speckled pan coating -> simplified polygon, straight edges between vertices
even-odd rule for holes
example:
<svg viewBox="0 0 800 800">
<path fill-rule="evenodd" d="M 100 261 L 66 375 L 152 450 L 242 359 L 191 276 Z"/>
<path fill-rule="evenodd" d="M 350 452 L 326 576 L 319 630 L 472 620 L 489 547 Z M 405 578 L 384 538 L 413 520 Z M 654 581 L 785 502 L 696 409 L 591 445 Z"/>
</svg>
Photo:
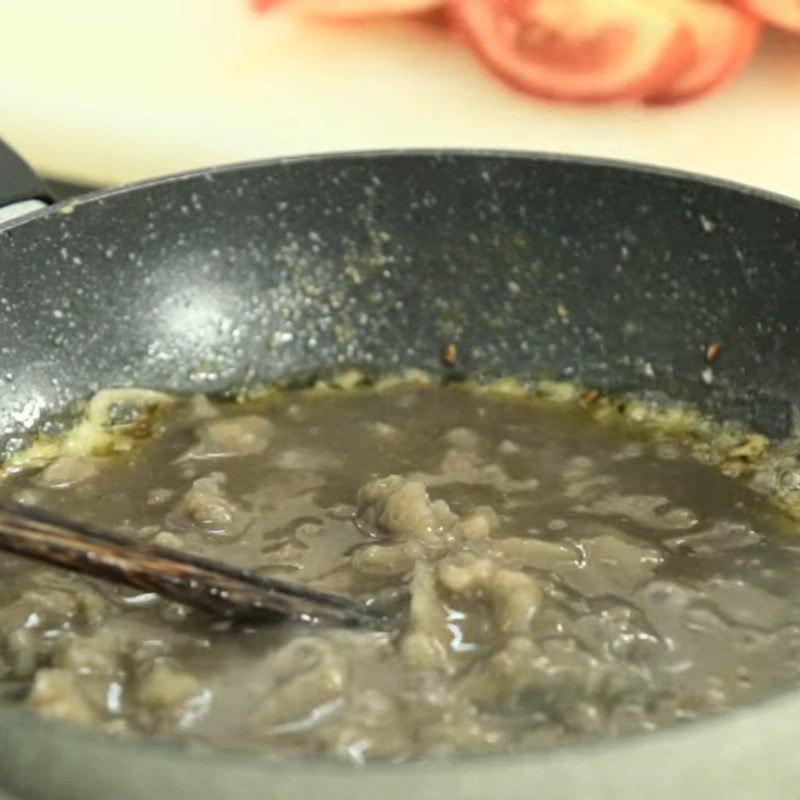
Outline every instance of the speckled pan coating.
<svg viewBox="0 0 800 800">
<path fill-rule="evenodd" d="M 603 386 L 659 388 L 700 402 L 735 401 L 742 415 L 779 432 L 790 414 L 786 401 L 800 389 L 800 211 L 765 195 L 662 173 L 562 158 L 454 153 L 360 155 L 278 161 L 206 171 L 68 202 L 0 230 L 0 311 L 4 323 L 0 351 L 0 428 L 6 432 L 33 424 L 41 414 L 102 386 L 132 384 L 186 391 L 207 391 L 343 363 L 437 367 L 442 344 L 457 342 L 461 366 L 516 372 L 537 369 Z M 704 379 L 703 351 L 712 340 L 723 343 L 724 352 Z"/>
<path fill-rule="evenodd" d="M 128 384 L 182 391 L 207 391 L 345 364 L 437 368 L 442 345 L 456 342 L 460 367 L 512 372 L 543 371 L 605 387 L 661 390 L 737 416 L 778 435 L 788 431 L 800 383 L 800 209 L 788 201 L 752 191 L 663 172 L 557 157 L 470 153 L 353 155 L 270 162 L 212 170 L 90 196 L 0 227 L 0 428 L 7 437 L 101 386 Z M 168 797 L 296 800 L 305 796 L 341 800 L 570 798 L 574 800 L 617 800 L 727 797 L 767 800 L 797 796 L 800 766 L 796 757 L 800 696 L 796 694 L 659 734 L 512 758 L 496 757 L 355 770 L 325 761 L 270 763 L 260 756 L 186 753 L 174 744 L 113 741 L 93 731 L 74 730 L 11 707 L 0 710 L 0 783 L 23 797 L 47 800 L 139 800 Z M 703 356 L 711 342 L 722 343 L 721 355 L 709 366 Z"/>
</svg>

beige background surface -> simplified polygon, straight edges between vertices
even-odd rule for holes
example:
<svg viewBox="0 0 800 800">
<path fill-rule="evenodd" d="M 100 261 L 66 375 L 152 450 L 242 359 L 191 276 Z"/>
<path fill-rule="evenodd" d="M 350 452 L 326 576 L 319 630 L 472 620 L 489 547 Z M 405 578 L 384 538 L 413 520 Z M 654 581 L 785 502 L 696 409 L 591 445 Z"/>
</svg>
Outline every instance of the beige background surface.
<svg viewBox="0 0 800 800">
<path fill-rule="evenodd" d="M 459 45 L 438 33 L 400 22 L 370 26 L 304 26 L 284 17 L 252 17 L 244 0 L 139 0 L 121 5 L 103 0 L 0 0 L 0 131 L 44 171 L 63 178 L 96 183 L 120 182 L 210 164 L 296 153 L 367 148 L 443 146 L 516 148 L 593 154 L 679 167 L 742 181 L 800 197 L 800 40 L 772 35 L 753 67 L 724 92 L 692 105 L 666 109 L 555 106 L 521 97 L 495 82 Z"/>
</svg>

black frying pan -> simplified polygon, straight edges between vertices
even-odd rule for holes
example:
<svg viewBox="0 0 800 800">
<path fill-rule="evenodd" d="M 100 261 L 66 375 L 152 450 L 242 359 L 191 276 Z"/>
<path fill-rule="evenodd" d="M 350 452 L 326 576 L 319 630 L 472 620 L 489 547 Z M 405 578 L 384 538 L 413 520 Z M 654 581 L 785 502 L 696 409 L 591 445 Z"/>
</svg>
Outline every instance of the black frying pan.
<svg viewBox="0 0 800 800">
<path fill-rule="evenodd" d="M 74 399 L 111 385 L 136 385 L 176 391 L 219 391 L 240 385 L 356 364 L 369 367 L 417 366 L 436 370 L 443 344 L 457 343 L 460 369 L 507 373 L 542 372 L 617 391 L 635 388 L 665 393 L 744 420 L 775 436 L 788 432 L 800 383 L 800 208 L 788 201 L 747 189 L 662 171 L 571 158 L 514 154 L 440 152 L 348 155 L 292 159 L 205 170 L 66 201 L 0 225 L 0 431 L 13 437 Z M 638 797 L 645 778 L 649 797 L 792 797 L 773 788 L 799 778 L 796 750 L 797 697 L 658 735 L 544 756 L 404 767 L 371 767 L 357 777 L 337 765 L 265 767 L 261 760 L 195 759 L 156 745 L 121 746 L 90 733 L 63 735 L 63 729 L 8 708 L 0 713 L 0 765 L 15 786 L 48 798 L 56 781 L 60 798 L 172 796 L 214 796 L 261 797 L 267 770 L 271 797 L 437 797 L 456 788 L 459 799 L 518 796 L 596 798 Z M 47 197 L 28 169 L 5 153 L 0 155 L 0 204 Z M 704 370 L 703 350 L 713 341 L 724 345 L 711 377 Z M 768 744 L 747 732 L 756 715 L 771 730 Z M 75 754 L 93 758 L 91 776 L 67 763 Z M 702 795 L 689 777 L 703 773 Z M 44 759 L 49 770 L 31 768 Z"/>
<path fill-rule="evenodd" d="M 438 368 L 441 345 L 456 341 L 462 367 L 514 372 L 537 370 L 579 378 L 602 388 L 651 388 L 706 404 L 724 404 L 772 434 L 785 431 L 800 384 L 800 214 L 794 205 L 763 193 L 663 172 L 560 157 L 475 153 L 395 153 L 302 158 L 212 169 L 85 196 L 0 225 L 0 298 L 3 327 L 0 354 L 0 429 L 7 432 L 30 426 L 38 417 L 102 386 L 135 384 L 179 391 L 211 390 L 344 364 Z M 47 196 L 21 162 L 0 160 L 0 203 Z M 703 379 L 703 349 L 713 340 L 725 346 L 711 387 Z"/>
</svg>

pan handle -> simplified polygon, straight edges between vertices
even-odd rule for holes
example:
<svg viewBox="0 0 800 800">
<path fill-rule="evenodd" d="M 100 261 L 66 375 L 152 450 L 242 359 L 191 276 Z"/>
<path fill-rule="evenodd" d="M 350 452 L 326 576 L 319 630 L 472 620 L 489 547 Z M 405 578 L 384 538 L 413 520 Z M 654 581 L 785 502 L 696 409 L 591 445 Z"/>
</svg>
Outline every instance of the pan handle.
<svg viewBox="0 0 800 800">
<path fill-rule="evenodd" d="M 0 223 L 53 203 L 53 199 L 45 185 L 27 163 L 0 138 Z"/>
</svg>

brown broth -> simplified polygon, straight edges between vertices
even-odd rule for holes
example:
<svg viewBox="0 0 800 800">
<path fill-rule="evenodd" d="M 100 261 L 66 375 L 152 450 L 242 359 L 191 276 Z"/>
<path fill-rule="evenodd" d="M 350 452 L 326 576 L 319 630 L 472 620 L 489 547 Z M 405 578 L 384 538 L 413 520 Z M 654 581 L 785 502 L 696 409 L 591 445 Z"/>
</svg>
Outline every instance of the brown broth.
<svg viewBox="0 0 800 800">
<path fill-rule="evenodd" d="M 693 458 L 679 442 L 650 440 L 632 426 L 598 423 L 578 407 L 528 398 L 511 398 L 462 387 L 403 386 L 389 390 L 290 391 L 247 403 L 210 403 L 203 398 L 180 401 L 158 419 L 152 435 L 121 455 L 60 457 L 43 469 L 17 469 L 0 487 L 0 496 L 37 504 L 94 523 L 270 574 L 387 605 L 411 602 L 408 626 L 399 637 L 338 631 L 233 629 L 173 603 L 0 555 L 0 687 L 5 695 L 52 716 L 124 734 L 186 737 L 225 747 L 257 747 L 272 753 L 333 753 L 357 762 L 475 751 L 552 747 L 583 738 L 647 731 L 747 703 L 797 685 L 800 666 L 800 556 L 793 524 L 764 498 Z"/>
</svg>

